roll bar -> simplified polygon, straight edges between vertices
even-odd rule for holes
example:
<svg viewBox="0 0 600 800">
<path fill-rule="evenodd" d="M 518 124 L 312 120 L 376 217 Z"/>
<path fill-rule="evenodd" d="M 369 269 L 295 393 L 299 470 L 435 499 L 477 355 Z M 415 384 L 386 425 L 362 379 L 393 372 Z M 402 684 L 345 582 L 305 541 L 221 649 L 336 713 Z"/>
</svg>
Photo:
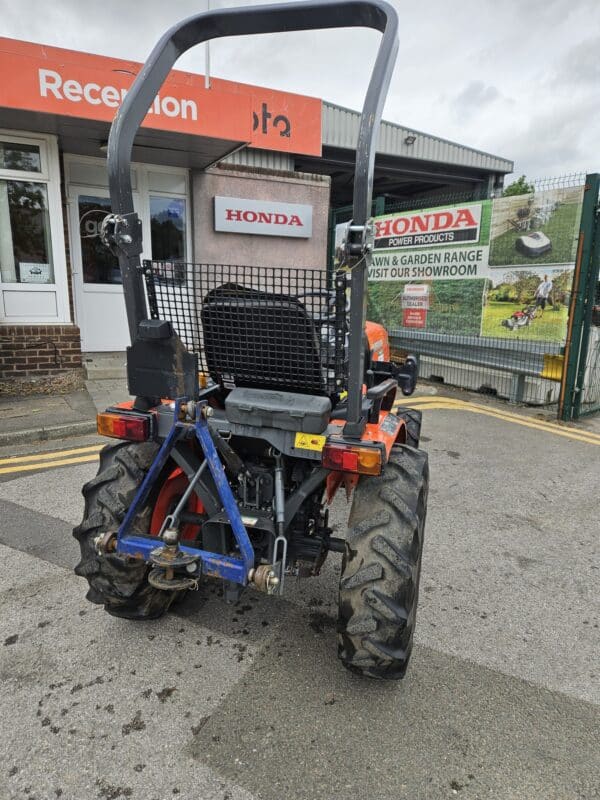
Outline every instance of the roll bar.
<svg viewBox="0 0 600 800">
<path fill-rule="evenodd" d="M 215 10 L 191 16 L 170 28 L 158 42 L 130 88 L 112 124 L 108 142 L 108 171 L 112 216 L 106 220 L 103 237 L 119 256 L 131 342 L 136 340 L 139 323 L 148 316 L 139 265 L 142 248 L 141 222 L 134 211 L 130 171 L 133 142 L 138 129 L 177 59 L 191 47 L 216 38 L 254 34 L 350 27 L 366 27 L 378 30 L 383 34 L 365 98 L 357 140 L 352 220 L 346 240 L 347 263 L 353 268 L 350 319 L 350 347 L 348 421 L 358 423 L 360 414 L 363 360 L 362 339 L 365 321 L 367 270 L 372 248 L 372 233 L 368 225 L 371 209 L 375 153 L 382 112 L 398 48 L 398 19 L 395 9 L 383 0 L 308 0 L 310 1 Z"/>
</svg>

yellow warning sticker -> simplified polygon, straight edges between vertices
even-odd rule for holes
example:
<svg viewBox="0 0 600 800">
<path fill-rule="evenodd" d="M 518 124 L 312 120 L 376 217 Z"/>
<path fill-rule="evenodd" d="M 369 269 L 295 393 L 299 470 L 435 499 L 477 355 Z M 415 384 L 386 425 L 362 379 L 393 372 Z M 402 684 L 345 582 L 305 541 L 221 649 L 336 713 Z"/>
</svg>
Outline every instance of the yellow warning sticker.
<svg viewBox="0 0 600 800">
<path fill-rule="evenodd" d="M 322 435 L 312 434 L 300 432 L 295 433 L 295 440 L 294 447 L 301 449 L 321 452 L 326 442 L 326 437 Z"/>
</svg>

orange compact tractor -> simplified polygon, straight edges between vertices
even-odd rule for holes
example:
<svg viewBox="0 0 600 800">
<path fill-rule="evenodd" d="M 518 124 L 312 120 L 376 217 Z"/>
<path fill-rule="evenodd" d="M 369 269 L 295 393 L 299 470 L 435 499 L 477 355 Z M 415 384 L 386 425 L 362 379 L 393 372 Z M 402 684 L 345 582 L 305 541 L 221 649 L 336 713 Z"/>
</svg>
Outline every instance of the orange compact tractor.
<svg viewBox="0 0 600 800">
<path fill-rule="evenodd" d="M 339 591 L 338 653 L 343 664 L 356 673 L 379 678 L 402 678 L 410 656 L 415 625 L 428 487 L 428 456 L 418 448 L 419 419 L 415 412 L 397 409 L 397 390 L 410 395 L 416 382 L 416 360 L 392 364 L 386 330 L 365 320 L 367 276 L 374 244 L 370 214 L 374 156 L 383 104 L 397 50 L 397 17 L 394 8 L 382 0 L 326 0 L 213 10 L 182 21 L 162 36 L 125 98 L 112 127 L 107 149 L 112 212 L 103 222 L 102 238 L 119 258 L 132 343 L 127 358 L 129 389 L 136 401 L 109 408 L 97 418 L 100 433 L 121 440 L 102 450 L 98 475 L 84 486 L 85 518 L 74 532 L 82 551 L 76 572 L 89 582 L 88 598 L 116 616 L 132 619 L 157 618 L 202 581 L 221 580 L 226 600 L 234 602 L 248 585 L 269 595 L 282 594 L 290 576 L 316 576 L 330 551 L 343 554 Z M 134 136 L 176 59 L 192 46 L 215 37 L 365 25 L 383 33 L 367 94 L 358 137 L 352 220 L 345 233 L 343 270 L 332 274 L 322 265 L 299 269 L 142 261 L 142 228 L 133 205 L 130 164 Z M 328 504 L 341 486 L 353 497 L 347 536 L 335 538 L 328 523 Z"/>
</svg>

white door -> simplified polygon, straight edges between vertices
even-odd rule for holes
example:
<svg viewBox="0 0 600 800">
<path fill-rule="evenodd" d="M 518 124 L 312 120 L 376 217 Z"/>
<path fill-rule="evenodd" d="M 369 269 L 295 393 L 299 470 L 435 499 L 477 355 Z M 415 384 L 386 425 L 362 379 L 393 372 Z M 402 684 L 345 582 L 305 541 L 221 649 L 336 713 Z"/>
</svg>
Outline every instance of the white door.
<svg viewBox="0 0 600 800">
<path fill-rule="evenodd" d="M 72 187 L 69 195 L 72 256 L 76 317 L 81 333 L 82 350 L 86 352 L 123 351 L 130 343 L 120 271 L 117 258 L 103 245 L 99 237 L 100 227 L 103 219 L 111 210 L 108 192 L 98 188 Z M 134 208 L 139 208 L 139 197 L 134 193 Z"/>
</svg>

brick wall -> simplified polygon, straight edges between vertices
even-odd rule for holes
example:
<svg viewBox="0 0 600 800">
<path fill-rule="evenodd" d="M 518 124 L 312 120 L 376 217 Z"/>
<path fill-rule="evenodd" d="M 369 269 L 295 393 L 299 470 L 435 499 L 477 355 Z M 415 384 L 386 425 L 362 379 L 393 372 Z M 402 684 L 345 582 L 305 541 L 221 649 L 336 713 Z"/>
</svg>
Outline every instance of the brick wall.
<svg viewBox="0 0 600 800">
<path fill-rule="evenodd" d="M 80 333 L 79 328 L 73 325 L 22 325 L 18 326 L 1 326 L 0 331 L 0 380 L 53 376 L 65 371 L 82 368 Z"/>
</svg>

